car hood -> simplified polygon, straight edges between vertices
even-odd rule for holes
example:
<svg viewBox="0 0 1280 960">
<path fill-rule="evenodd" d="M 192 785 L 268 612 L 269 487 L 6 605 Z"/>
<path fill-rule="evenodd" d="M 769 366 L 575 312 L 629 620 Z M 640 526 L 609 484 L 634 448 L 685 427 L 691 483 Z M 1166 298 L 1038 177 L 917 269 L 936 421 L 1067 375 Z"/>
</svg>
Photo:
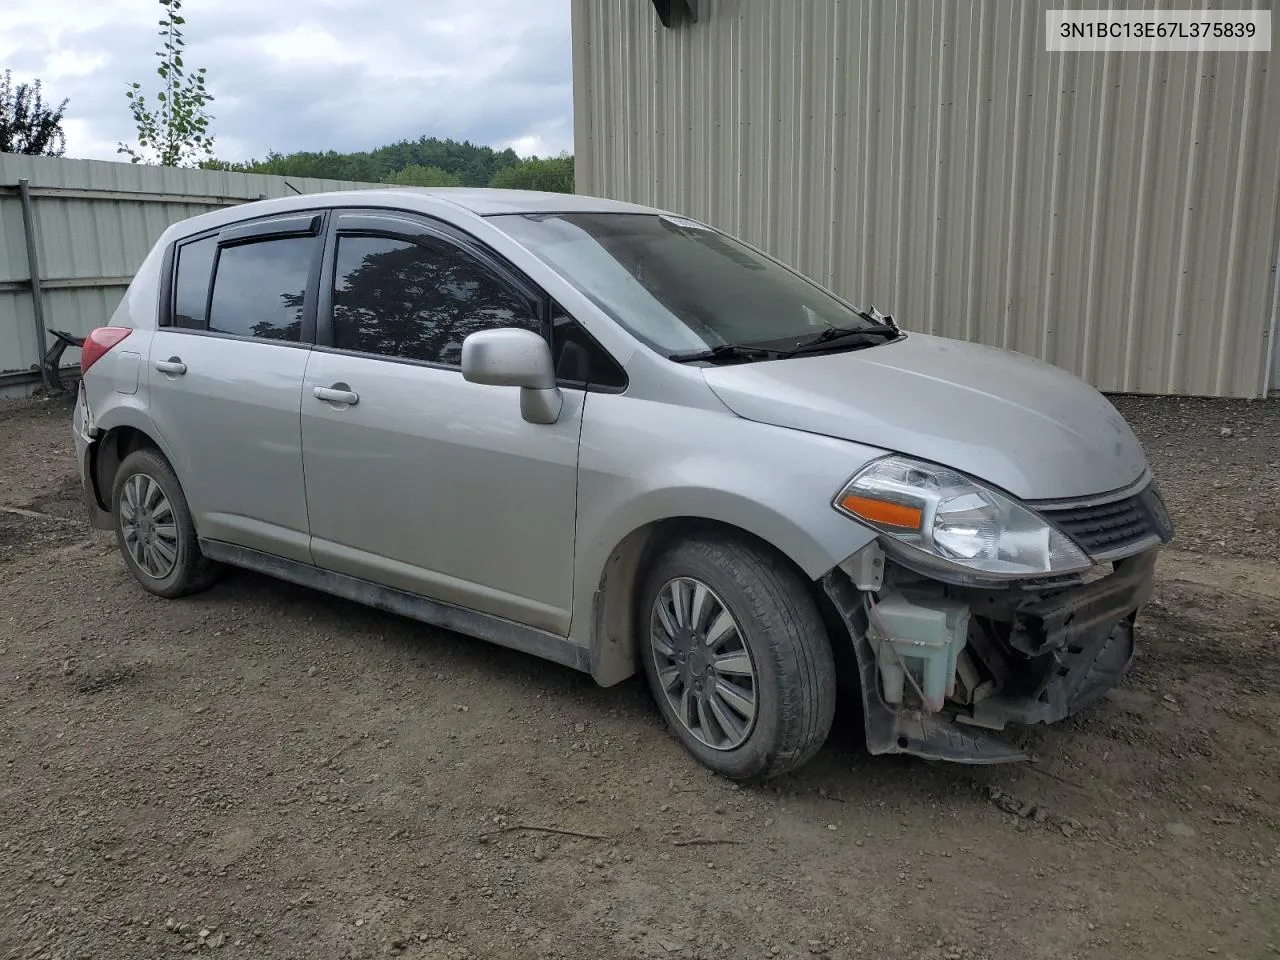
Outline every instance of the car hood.
<svg viewBox="0 0 1280 960">
<path fill-rule="evenodd" d="M 859 350 L 703 369 L 707 384 L 734 413 L 746 419 L 844 439 L 940 463 L 986 481 L 1026 500 L 1088 496 L 1129 486 L 1143 475 L 1147 467 L 1141 446 L 1122 416 L 1100 392 L 1068 372 L 1020 354 L 956 340 L 913 333 L 901 340 Z"/>
</svg>

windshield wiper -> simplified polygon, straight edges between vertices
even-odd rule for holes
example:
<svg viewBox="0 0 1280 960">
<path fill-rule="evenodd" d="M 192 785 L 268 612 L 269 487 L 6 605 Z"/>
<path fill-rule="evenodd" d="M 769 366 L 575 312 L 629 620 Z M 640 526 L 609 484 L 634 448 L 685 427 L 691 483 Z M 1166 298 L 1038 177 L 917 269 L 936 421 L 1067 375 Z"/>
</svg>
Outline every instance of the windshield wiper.
<svg viewBox="0 0 1280 960">
<path fill-rule="evenodd" d="M 896 332 L 901 333 L 900 326 L 891 314 L 885 314 L 881 312 L 872 304 L 869 311 L 865 310 L 858 310 L 857 313 L 863 319 L 874 325 L 882 325 L 892 327 Z"/>
<path fill-rule="evenodd" d="M 793 348 L 785 352 L 782 356 L 792 356 L 834 347 L 844 342 L 863 341 L 863 345 L 870 346 L 885 340 L 897 338 L 902 332 L 896 325 L 884 324 L 875 324 L 870 326 L 858 328 L 830 327 L 822 331 L 806 341 L 799 343 Z"/>
<path fill-rule="evenodd" d="M 736 344 L 721 344 L 704 350 L 678 352 L 668 355 L 669 360 L 680 363 L 703 361 L 722 363 L 768 359 L 776 359 L 782 355 L 781 351 L 758 347 Z"/>
</svg>

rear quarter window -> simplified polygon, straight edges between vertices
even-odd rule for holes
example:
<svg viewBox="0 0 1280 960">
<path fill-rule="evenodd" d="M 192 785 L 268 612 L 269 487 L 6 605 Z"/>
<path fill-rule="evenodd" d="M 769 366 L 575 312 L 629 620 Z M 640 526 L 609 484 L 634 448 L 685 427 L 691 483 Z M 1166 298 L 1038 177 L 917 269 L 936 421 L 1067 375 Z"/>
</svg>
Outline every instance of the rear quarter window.
<svg viewBox="0 0 1280 960">
<path fill-rule="evenodd" d="M 208 326 L 206 313 L 210 280 L 217 247 L 216 235 L 178 246 L 174 294 L 172 326 L 183 328 L 203 330 Z"/>
</svg>

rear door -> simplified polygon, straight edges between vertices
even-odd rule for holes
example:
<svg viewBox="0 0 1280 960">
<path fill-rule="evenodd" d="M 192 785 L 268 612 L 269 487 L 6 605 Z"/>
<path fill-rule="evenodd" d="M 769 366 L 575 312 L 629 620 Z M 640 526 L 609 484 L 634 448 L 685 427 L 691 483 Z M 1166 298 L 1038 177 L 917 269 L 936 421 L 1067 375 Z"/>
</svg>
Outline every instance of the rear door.
<svg viewBox="0 0 1280 960">
<path fill-rule="evenodd" d="M 309 213 L 255 221 L 184 241 L 176 247 L 161 310 L 161 324 L 152 343 L 148 363 L 151 416 L 171 457 L 189 503 L 200 536 L 310 562 L 309 539 L 301 450 L 300 403 L 303 377 L 315 328 L 314 300 L 322 248 L 323 213 Z"/>
<path fill-rule="evenodd" d="M 533 424 L 521 419 L 518 389 L 471 384 L 463 379 L 459 365 L 462 340 L 473 331 L 516 326 L 546 334 L 546 310 L 540 294 L 467 237 L 448 227 L 405 215 L 351 212 L 334 216 L 320 297 L 318 343 L 308 363 L 302 401 L 302 426 L 313 555 L 316 565 L 565 635 L 571 610 L 578 445 L 585 392 L 566 388 L 563 413 L 555 424 Z"/>
</svg>

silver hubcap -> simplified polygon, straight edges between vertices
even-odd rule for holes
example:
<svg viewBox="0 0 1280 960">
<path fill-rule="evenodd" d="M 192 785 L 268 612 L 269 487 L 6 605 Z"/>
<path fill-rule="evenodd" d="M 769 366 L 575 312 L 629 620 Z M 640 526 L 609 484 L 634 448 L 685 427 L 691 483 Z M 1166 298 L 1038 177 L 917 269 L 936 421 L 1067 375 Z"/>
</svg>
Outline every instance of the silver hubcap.
<svg viewBox="0 0 1280 960">
<path fill-rule="evenodd" d="M 700 742 L 716 750 L 730 750 L 742 745 L 753 729 L 757 708 L 757 679 L 753 661 L 737 623 L 721 599 L 708 586 L 692 578 L 677 578 L 664 585 L 653 604 L 650 627 L 650 647 L 659 685 L 681 724 Z"/>
<path fill-rule="evenodd" d="M 178 554 L 178 531 L 172 507 L 159 484 L 146 474 L 134 474 L 127 479 L 122 492 L 119 521 L 123 535 L 125 548 L 141 571 L 153 579 L 164 579 L 174 570 Z"/>
</svg>

